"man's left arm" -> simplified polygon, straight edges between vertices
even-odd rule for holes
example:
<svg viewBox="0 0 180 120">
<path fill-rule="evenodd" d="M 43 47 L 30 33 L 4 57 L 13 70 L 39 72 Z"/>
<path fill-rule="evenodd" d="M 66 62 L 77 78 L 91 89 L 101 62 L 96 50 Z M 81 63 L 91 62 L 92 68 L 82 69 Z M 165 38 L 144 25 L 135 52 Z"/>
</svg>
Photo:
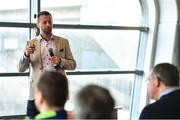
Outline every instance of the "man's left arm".
<svg viewBox="0 0 180 120">
<path fill-rule="evenodd" d="M 70 46 L 68 40 L 65 40 L 65 58 L 60 58 L 60 62 L 59 67 L 67 70 L 74 70 L 76 67 L 76 62 L 72 54 Z"/>
</svg>

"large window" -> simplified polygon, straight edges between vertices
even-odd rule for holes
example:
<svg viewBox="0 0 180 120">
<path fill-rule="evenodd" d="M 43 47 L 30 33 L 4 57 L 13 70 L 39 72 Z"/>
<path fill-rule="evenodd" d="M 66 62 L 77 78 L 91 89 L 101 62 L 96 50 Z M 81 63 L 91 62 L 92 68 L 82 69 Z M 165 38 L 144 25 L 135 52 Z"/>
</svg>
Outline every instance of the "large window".
<svg viewBox="0 0 180 120">
<path fill-rule="evenodd" d="M 26 77 L 0 77 L 0 93 L 1 97 L 0 102 L 0 116 L 17 115 L 21 115 L 25 114 L 26 110 L 26 106 L 28 97 L 29 90 L 28 92 L 28 78 Z"/>
<path fill-rule="evenodd" d="M 70 100 L 66 103 L 66 108 L 70 107 L 73 111 L 73 98 L 77 91 L 85 85 L 92 83 L 108 88 L 115 99 L 116 107 L 122 107 L 122 112 L 125 113 L 123 117 L 129 119 L 131 99 L 133 94 L 133 86 L 136 74 L 137 59 L 139 48 L 141 31 L 145 30 L 141 26 L 141 9 L 139 0 L 40 0 L 22 0 L 8 1 L 10 0 L 3 1 L 1 0 L 0 9 L 0 57 L 1 61 L 0 66 L 0 73 L 7 73 L 5 74 L 0 74 L 0 87 L 1 91 L 0 94 L 3 98 L 0 102 L 1 107 L 0 112 L 0 116 L 25 114 L 28 91 L 28 83 L 29 83 L 27 74 L 17 72 L 17 65 L 19 60 L 22 55 L 27 40 L 31 39 L 35 34 L 33 14 L 38 14 L 34 11 L 43 10 L 51 11 L 54 22 L 54 27 L 53 32 L 54 34 L 68 39 L 74 56 L 77 62 L 77 69 L 74 71 L 75 75 L 68 75 L 70 86 Z M 82 75 L 82 72 L 87 72 L 91 74 Z M 97 72 L 104 72 L 98 75 Z M 13 77 L 8 77 L 9 74 Z M 25 71 L 29 73 L 29 70 Z"/>
<path fill-rule="evenodd" d="M 59 24 L 75 24 L 94 25 L 110 25 L 131 26 L 140 26 L 141 20 L 141 12 L 140 5 L 138 0 L 52 0 L 42 0 L 41 5 L 41 9 L 50 11 L 52 14 L 54 19 L 54 23 Z"/>
<path fill-rule="evenodd" d="M 26 28 L 7 28 L 1 27 L 3 28 L 0 28 L 0 60 L 1 60 L 0 65 L 0 72 L 2 73 L 13 72 L 17 72 L 17 67 L 18 61 L 22 55 L 23 51 L 25 47 L 26 42 L 29 38 L 28 39 L 29 30 Z"/>
<path fill-rule="evenodd" d="M 76 70 L 134 70 L 135 68 L 137 55 L 139 36 L 139 31 L 135 31 L 115 30 L 117 31 L 111 30 L 88 30 L 82 29 L 84 30 L 60 29 L 54 29 L 54 34 L 61 36 L 68 39 L 70 43 L 72 50 L 74 56 L 77 61 L 78 66 Z"/>
<path fill-rule="evenodd" d="M 74 76 L 72 75 L 68 76 L 70 88 L 70 100 L 67 102 L 66 107 L 68 109 L 73 110 L 73 104 L 74 96 L 77 92 L 80 89 L 86 85 L 91 84 L 96 84 L 109 89 L 110 91 L 110 92 L 114 98 L 116 103 L 116 107 L 120 107 L 124 113 L 121 117 L 123 118 L 127 118 L 129 115 L 130 102 L 131 98 L 132 90 L 132 86 L 134 82 L 133 79 L 134 79 L 134 75 L 107 75 L 103 74 L 101 75 L 82 75 Z"/>
<path fill-rule="evenodd" d="M 0 21 L 3 22 L 28 22 L 30 20 L 29 16 L 28 12 L 29 14 L 29 0 L 0 0 Z"/>
</svg>

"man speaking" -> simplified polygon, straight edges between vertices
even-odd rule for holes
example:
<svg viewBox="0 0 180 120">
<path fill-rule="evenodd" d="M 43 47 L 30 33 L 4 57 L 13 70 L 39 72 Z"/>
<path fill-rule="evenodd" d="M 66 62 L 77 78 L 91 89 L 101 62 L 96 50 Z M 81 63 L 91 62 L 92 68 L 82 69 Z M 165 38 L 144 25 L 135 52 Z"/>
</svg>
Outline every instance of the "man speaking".
<svg viewBox="0 0 180 120">
<path fill-rule="evenodd" d="M 39 113 L 38 112 L 35 107 L 34 102 L 34 94 L 36 86 L 38 82 L 38 80 L 42 72 L 46 70 L 55 70 L 65 74 L 64 70 L 74 70 L 76 67 L 76 62 L 73 57 L 69 44 L 68 40 L 61 37 L 56 36 L 52 34 L 52 30 L 53 24 L 52 16 L 49 12 L 45 11 L 41 11 L 37 16 L 37 26 L 40 30 L 40 35 L 35 38 L 27 42 L 27 46 L 26 47 L 23 55 L 19 62 L 18 67 L 19 72 L 24 72 L 29 68 L 31 68 L 30 73 L 30 88 L 29 97 L 27 105 L 27 116 L 32 117 Z"/>
</svg>

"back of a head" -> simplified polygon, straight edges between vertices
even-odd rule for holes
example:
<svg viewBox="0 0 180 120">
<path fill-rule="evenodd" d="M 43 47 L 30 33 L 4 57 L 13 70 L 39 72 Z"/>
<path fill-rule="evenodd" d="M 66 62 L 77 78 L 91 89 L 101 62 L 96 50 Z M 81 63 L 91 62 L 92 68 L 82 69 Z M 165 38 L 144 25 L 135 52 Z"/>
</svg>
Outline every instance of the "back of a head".
<svg viewBox="0 0 180 120">
<path fill-rule="evenodd" d="M 95 85 L 88 85 L 80 90 L 76 96 L 75 101 L 75 117 L 79 119 L 106 119 L 113 118 L 114 104 L 115 106 L 114 100 L 108 90 L 102 87 Z"/>
<path fill-rule="evenodd" d="M 38 83 L 37 88 L 42 94 L 44 98 L 47 102 L 49 106 L 54 106 L 63 107 L 68 97 L 68 81 L 66 77 L 62 74 L 58 72 L 54 71 L 45 71 L 41 76 Z"/>
<path fill-rule="evenodd" d="M 153 69 L 151 75 L 157 75 L 155 76 L 159 77 L 160 81 L 166 86 L 171 86 L 169 87 L 175 86 L 179 86 L 179 72 L 178 68 L 174 65 L 169 63 L 159 63 L 161 64 L 157 64 Z"/>
</svg>

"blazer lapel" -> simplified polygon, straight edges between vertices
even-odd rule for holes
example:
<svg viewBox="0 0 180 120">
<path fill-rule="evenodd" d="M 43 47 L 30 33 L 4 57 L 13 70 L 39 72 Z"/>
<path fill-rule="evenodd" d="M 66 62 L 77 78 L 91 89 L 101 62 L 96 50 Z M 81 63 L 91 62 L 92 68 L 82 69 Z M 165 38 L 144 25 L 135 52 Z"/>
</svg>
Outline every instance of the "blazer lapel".
<svg viewBox="0 0 180 120">
<path fill-rule="evenodd" d="M 55 53 L 54 54 L 58 56 L 59 55 L 58 52 L 59 54 L 60 43 L 58 39 L 56 39 L 58 38 L 54 36 L 54 46 L 55 46 L 53 50 Z"/>
</svg>

